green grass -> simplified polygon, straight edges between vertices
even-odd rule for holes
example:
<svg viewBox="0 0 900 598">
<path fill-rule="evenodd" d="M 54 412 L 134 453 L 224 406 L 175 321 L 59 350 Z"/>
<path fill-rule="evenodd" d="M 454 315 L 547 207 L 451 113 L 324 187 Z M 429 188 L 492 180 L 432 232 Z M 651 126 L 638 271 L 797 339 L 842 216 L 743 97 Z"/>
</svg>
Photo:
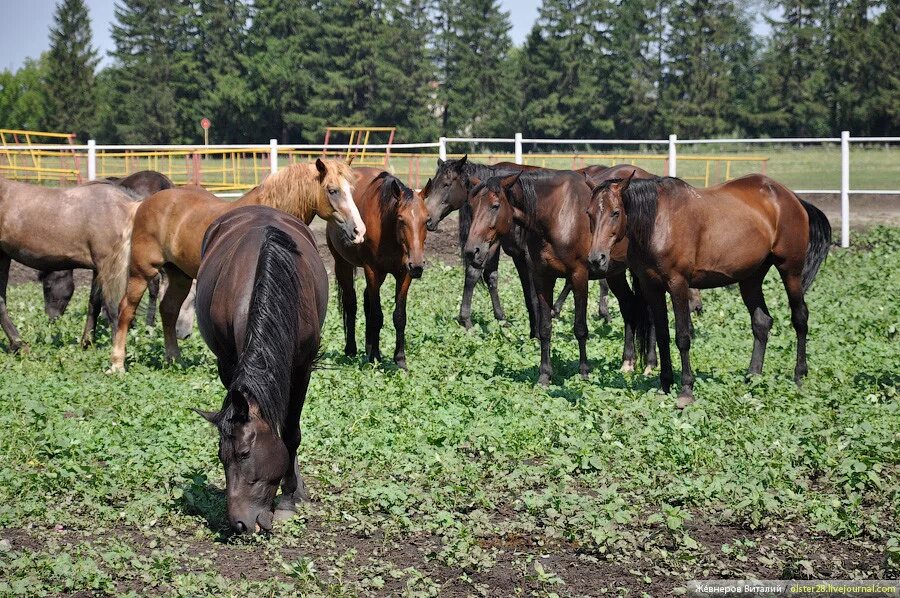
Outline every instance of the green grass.
<svg viewBox="0 0 900 598">
<path fill-rule="evenodd" d="M 759 144 L 747 146 L 678 146 L 679 157 L 701 156 L 768 157 L 767 174 L 793 189 L 840 189 L 840 149 L 838 145 L 795 147 Z M 900 146 L 864 147 L 853 145 L 851 149 L 851 189 L 900 190 Z M 394 151 L 390 164 L 392 171 L 415 187 L 422 187 L 435 170 L 436 156 L 405 157 L 403 151 Z M 146 159 L 132 163 L 127 167 L 129 172 L 147 168 L 160 170 L 180 183 L 190 180 L 192 167 L 183 157 L 170 164 L 166 161 L 150 162 Z M 254 178 L 253 163 L 248 159 L 241 160 L 236 168 L 238 180 L 250 187 L 268 172 L 268 152 L 257 155 L 257 172 Z M 224 180 L 222 172 L 223 162 L 217 158 L 203 161 L 203 184 L 212 186 L 226 184 L 235 180 L 230 161 Z M 707 162 L 683 159 L 678 162 L 678 174 L 696 186 L 703 186 L 706 179 Z M 544 158 L 531 158 L 526 154 L 525 163 L 556 168 L 573 168 L 572 155 Z M 126 165 L 122 158 L 110 158 L 100 163 L 97 170 L 100 176 L 125 173 Z M 732 162 L 730 174 L 731 178 L 762 170 L 761 161 Z M 726 166 L 724 162 L 710 164 L 709 183 L 714 184 L 725 180 Z M 654 173 L 663 174 L 663 161 L 651 159 L 628 160 Z M 611 163 L 623 160 L 595 156 L 590 158 L 577 158 L 577 167 L 588 163 Z M 649 152 L 635 149 L 616 153 L 666 155 L 666 148 L 658 147 Z M 512 154 L 497 153 L 483 161 L 513 160 Z M 86 177 L 86 162 L 81 160 L 82 175 Z M 454 152 L 465 150 L 463 145 L 451 147 Z M 281 157 L 281 165 L 288 164 L 287 157 Z M 65 167 L 73 167 L 69 160 Z"/>
<path fill-rule="evenodd" d="M 611 327 L 592 319 L 589 351 L 593 369 L 589 382 L 579 379 L 570 307 L 554 328 L 555 383 L 547 389 L 534 387 L 539 349 L 529 338 L 513 269 L 503 262 L 501 291 L 512 325 L 503 329 L 493 321 L 484 289 L 475 294 L 476 327 L 467 333 L 455 323 L 462 271 L 433 263 L 411 289 L 407 373 L 344 358 L 337 307 L 333 301 L 325 327 L 322 368 L 314 374 L 302 423 L 301 469 L 314 497 L 297 519 L 276 527 L 273 536 L 238 540 L 225 531 L 222 469 L 216 457 L 216 434 L 189 407 L 216 408 L 223 397 L 213 358 L 196 335 L 183 345 L 184 363 L 163 367 L 160 328 L 131 331 L 129 374 L 106 376 L 109 341 L 105 332 L 95 350 L 76 349 L 85 296 L 80 288 L 67 315 L 51 325 L 42 314 L 40 288 L 31 283 L 9 289 L 9 310 L 32 349 L 28 356 L 0 355 L 0 595 L 87 592 L 192 595 L 434 595 L 441 591 L 464 594 L 580 595 L 600 592 L 664 595 L 697 578 L 793 577 L 838 578 L 892 577 L 900 574 L 900 395 L 898 390 L 900 229 L 876 228 L 864 234 L 852 250 L 833 250 L 810 293 L 810 376 L 801 390 L 790 381 L 796 347 L 783 289 L 774 273 L 765 283 L 766 297 L 775 320 L 763 377 L 744 382 L 752 341 L 748 316 L 735 289 L 706 291 L 693 349 L 698 402 L 682 413 L 673 409 L 674 397 L 657 392 L 658 379 L 618 372 L 622 326 L 614 301 Z M 381 349 L 390 356 L 394 338 L 388 316 Z"/>
</svg>

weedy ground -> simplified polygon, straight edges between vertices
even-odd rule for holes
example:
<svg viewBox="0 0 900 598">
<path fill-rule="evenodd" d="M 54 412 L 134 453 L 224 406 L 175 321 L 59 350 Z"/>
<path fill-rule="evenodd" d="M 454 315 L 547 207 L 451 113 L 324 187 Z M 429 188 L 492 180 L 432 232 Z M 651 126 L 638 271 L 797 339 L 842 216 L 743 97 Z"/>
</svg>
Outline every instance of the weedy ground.
<svg viewBox="0 0 900 598">
<path fill-rule="evenodd" d="M 411 289 L 407 372 L 342 356 L 343 338 L 335 302 L 327 318 L 322 366 L 315 374 L 302 420 L 301 468 L 313 496 L 297 517 L 268 535 L 248 539 L 231 536 L 224 521 L 223 473 L 216 455 L 217 434 L 188 408 L 217 408 L 223 395 L 211 355 L 196 334 L 185 344 L 182 364 L 164 366 L 160 328 L 132 330 L 128 375 L 105 376 L 110 338 L 105 329 L 93 351 L 76 348 L 86 295 L 80 290 L 68 315 L 52 324 L 44 316 L 36 283 L 10 288 L 9 309 L 32 348 L 29 355 L 0 354 L 0 595 L 110 594 L 255 595 L 662 595 L 683 593 L 686 580 L 701 578 L 884 578 L 900 574 L 900 302 L 900 229 L 877 228 L 857 238 L 854 249 L 833 251 L 810 292 L 810 376 L 801 390 L 790 381 L 796 348 L 784 293 L 774 272 L 764 287 L 775 320 L 764 375 L 746 383 L 744 377 L 752 343 L 748 317 L 735 288 L 704 292 L 704 313 L 695 319 L 696 404 L 682 413 L 673 409 L 674 397 L 659 394 L 657 378 L 619 372 L 622 326 L 614 300 L 612 325 L 593 319 L 589 351 L 594 370 L 589 381 L 579 379 L 570 306 L 555 326 L 553 386 L 535 388 L 538 345 L 530 339 L 513 270 L 502 265 L 502 297 L 512 325 L 494 323 L 485 291 L 476 292 L 476 327 L 467 333 L 455 323 L 462 271 L 433 263 Z M 382 349 L 390 356 L 394 339 L 388 316 Z"/>
</svg>

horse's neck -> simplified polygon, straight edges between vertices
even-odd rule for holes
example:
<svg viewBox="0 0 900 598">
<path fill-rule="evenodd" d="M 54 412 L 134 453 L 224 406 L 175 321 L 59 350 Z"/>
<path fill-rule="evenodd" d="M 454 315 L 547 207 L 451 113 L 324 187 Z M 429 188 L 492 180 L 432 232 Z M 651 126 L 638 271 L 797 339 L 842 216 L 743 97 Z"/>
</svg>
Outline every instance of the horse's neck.
<svg viewBox="0 0 900 598">
<path fill-rule="evenodd" d="M 309 197 L 309 193 L 305 191 L 301 192 L 301 196 L 293 198 L 289 203 L 290 209 L 285 209 L 286 205 L 283 204 L 276 206 L 264 200 L 262 190 L 262 186 L 257 186 L 234 203 L 235 207 L 249 205 L 267 205 L 281 209 L 287 212 L 301 220 L 309 226 L 314 216 L 318 215 L 326 220 L 326 212 L 322 209 L 320 204 L 323 200 L 322 195 L 318 187 L 314 189 L 313 197 Z"/>
</svg>

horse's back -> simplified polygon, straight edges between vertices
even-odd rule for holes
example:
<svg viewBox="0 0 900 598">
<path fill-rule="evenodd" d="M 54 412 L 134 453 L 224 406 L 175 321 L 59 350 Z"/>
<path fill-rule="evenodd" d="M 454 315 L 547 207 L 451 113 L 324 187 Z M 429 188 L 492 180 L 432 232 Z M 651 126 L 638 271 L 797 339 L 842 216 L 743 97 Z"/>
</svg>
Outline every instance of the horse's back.
<svg viewBox="0 0 900 598">
<path fill-rule="evenodd" d="M 328 287 L 327 275 L 312 233 L 302 221 L 276 209 L 255 205 L 236 208 L 217 218 L 207 230 L 203 240 L 203 255 L 197 278 L 196 310 L 201 333 L 209 346 L 220 357 L 239 353 L 244 344 L 247 322 L 260 256 L 269 228 L 274 228 L 287 234 L 296 246 L 295 266 L 300 285 L 300 304 L 295 311 L 301 331 L 301 341 L 317 344 L 327 305 Z"/>
</svg>

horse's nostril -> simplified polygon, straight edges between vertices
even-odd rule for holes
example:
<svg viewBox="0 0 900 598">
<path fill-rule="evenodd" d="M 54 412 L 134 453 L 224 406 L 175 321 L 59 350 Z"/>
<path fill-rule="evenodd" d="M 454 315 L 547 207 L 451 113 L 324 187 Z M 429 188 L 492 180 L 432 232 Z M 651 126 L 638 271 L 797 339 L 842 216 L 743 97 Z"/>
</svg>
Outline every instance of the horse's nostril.
<svg viewBox="0 0 900 598">
<path fill-rule="evenodd" d="M 247 526 L 241 521 L 236 521 L 234 526 L 238 533 L 245 533 L 247 529 Z"/>
</svg>

